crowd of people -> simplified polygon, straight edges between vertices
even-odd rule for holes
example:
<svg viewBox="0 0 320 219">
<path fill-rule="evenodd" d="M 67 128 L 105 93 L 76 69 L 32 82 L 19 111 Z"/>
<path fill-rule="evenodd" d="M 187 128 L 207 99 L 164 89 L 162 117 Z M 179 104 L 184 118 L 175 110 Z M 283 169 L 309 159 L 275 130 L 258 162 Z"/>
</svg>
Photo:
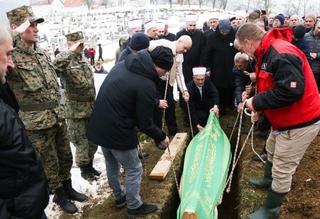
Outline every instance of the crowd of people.
<svg viewBox="0 0 320 219">
<path fill-rule="evenodd" d="M 45 218 L 44 209 L 48 203 L 49 193 L 55 194 L 53 200 L 66 212 L 72 214 L 79 211 L 73 201 L 86 202 L 87 196 L 73 189 L 70 171 L 73 159 L 70 147 L 70 141 L 76 146 L 75 160 L 81 171 L 81 176 L 88 181 L 96 180 L 101 173 L 92 166 L 97 145 L 101 146 L 105 158 L 108 181 L 114 196 L 117 209 L 127 206 L 128 216 L 146 215 L 156 211 L 156 205 L 144 203 L 140 196 L 142 166 L 139 157 L 147 155 L 138 152 L 137 129 L 154 139 L 156 147 L 162 150 L 169 146 L 169 137 L 178 132 L 173 94 L 173 87 L 176 82 L 180 92 L 179 104 L 184 115 L 185 125 L 190 123 L 195 132 L 200 132 L 206 124 L 210 111 L 219 117 L 231 110 L 241 112 L 245 107 L 250 109 L 253 124 L 264 117 L 262 124 L 270 132 L 267 141 L 264 179 L 251 179 L 250 183 L 258 187 L 268 189 L 268 195 L 262 207 L 247 217 L 252 219 L 277 218 L 285 195 L 290 191 L 292 177 L 306 150 L 320 130 L 320 98 L 319 94 L 320 68 L 320 23 L 314 15 L 307 15 L 302 19 L 295 15 L 287 17 L 282 14 L 268 17 L 263 11 L 254 11 L 247 16 L 222 19 L 214 16 L 208 19 L 208 30 L 198 29 L 196 25 L 198 18 L 197 14 L 187 14 L 185 26 L 176 34 L 169 33 L 167 20 L 143 22 L 139 19 L 131 19 L 128 24 L 129 38 L 120 42 L 119 58 L 104 81 L 96 98 L 93 70 L 83 56 L 85 38 L 82 31 L 65 34 L 69 50 L 57 53 L 54 62 L 37 46 L 39 28 L 44 19 L 35 17 L 30 6 L 23 6 L 7 12 L 11 30 L 11 36 L 4 26 L 0 26 L 0 117 L 1 167 L 3 176 L 1 180 L 0 199 L 1 204 L 0 218 Z M 104 73 L 101 44 L 98 61 L 90 60 L 97 73 Z M 66 102 L 62 106 L 58 76 L 64 84 Z M 121 184 L 119 177 L 120 165 L 125 169 L 125 184 Z M 163 128 L 166 121 L 168 133 Z"/>
</svg>

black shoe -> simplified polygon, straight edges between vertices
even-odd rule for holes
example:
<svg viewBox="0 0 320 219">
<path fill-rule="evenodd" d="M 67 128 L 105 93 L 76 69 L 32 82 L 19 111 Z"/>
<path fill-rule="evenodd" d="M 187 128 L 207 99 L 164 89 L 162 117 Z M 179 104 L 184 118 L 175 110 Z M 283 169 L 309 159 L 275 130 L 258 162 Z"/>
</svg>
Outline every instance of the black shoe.
<svg viewBox="0 0 320 219">
<path fill-rule="evenodd" d="M 71 179 L 67 180 L 63 182 L 63 186 L 65 193 L 69 199 L 77 201 L 82 202 L 86 201 L 88 198 L 87 196 L 82 193 L 80 193 L 73 189 L 72 186 Z"/>
<path fill-rule="evenodd" d="M 91 169 L 90 163 L 86 165 L 80 166 L 81 174 L 82 178 L 83 178 L 88 181 L 92 181 L 97 180 L 94 174 Z"/>
<path fill-rule="evenodd" d="M 61 207 L 61 209 L 67 213 L 72 214 L 76 213 L 78 210 L 76 206 L 69 200 L 68 201 L 67 195 L 66 195 L 64 190 L 63 187 L 61 187 L 57 189 L 54 196 L 53 201 L 54 202 Z"/>
<path fill-rule="evenodd" d="M 135 209 L 128 209 L 128 215 L 129 217 L 136 216 L 143 216 L 154 212 L 158 209 L 157 206 L 149 204 L 142 204 L 141 206 Z"/>
<path fill-rule="evenodd" d="M 93 167 L 93 161 L 90 161 L 90 168 L 94 176 L 100 176 L 101 174 L 101 172 L 97 170 Z"/>
<path fill-rule="evenodd" d="M 124 195 L 124 196 L 119 199 L 120 200 L 115 200 L 116 209 L 117 208 L 121 208 L 125 206 L 126 204 L 126 195 Z"/>
</svg>

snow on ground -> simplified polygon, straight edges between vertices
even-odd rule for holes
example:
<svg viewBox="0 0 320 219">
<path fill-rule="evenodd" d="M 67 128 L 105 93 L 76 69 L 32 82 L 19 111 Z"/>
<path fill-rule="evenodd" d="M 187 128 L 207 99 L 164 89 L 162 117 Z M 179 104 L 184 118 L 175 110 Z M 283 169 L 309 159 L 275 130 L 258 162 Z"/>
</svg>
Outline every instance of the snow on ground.
<svg viewBox="0 0 320 219">
<path fill-rule="evenodd" d="M 102 172 L 100 176 L 97 181 L 89 182 L 83 179 L 80 174 L 80 169 L 76 165 L 74 160 L 71 172 L 72 176 L 72 180 L 73 188 L 79 192 L 86 194 L 90 199 L 86 202 L 74 202 L 79 210 L 79 212 L 73 215 L 73 218 L 80 218 L 82 213 L 82 208 L 85 206 L 90 206 L 90 207 L 102 202 L 106 198 L 112 193 L 108 185 L 106 175 L 104 158 L 100 146 L 95 155 L 94 163 L 94 167 L 98 170 Z M 45 210 L 46 214 L 49 219 L 58 219 L 63 213 L 59 206 L 52 202 L 53 196 L 54 195 L 50 195 L 50 200 L 49 204 Z M 75 154 L 75 147 L 70 143 L 73 155 Z"/>
<path fill-rule="evenodd" d="M 80 218 L 82 213 L 82 208 L 89 205 L 90 207 L 99 203 L 100 203 L 112 193 L 108 185 L 106 174 L 106 170 L 104 158 L 100 146 L 95 154 L 94 163 L 94 167 L 103 173 L 100 176 L 97 181 L 89 182 L 83 179 L 81 176 L 79 167 L 77 167 L 75 163 L 75 159 L 73 159 L 73 164 L 71 172 L 72 178 L 72 182 L 73 188 L 79 192 L 85 193 L 89 197 L 89 201 L 82 203 L 78 202 L 74 202 L 79 210 L 78 214 L 75 214 L 73 218 Z M 52 202 L 53 196 L 51 194 L 49 204 L 45 210 L 46 214 L 49 219 L 58 219 L 63 213 L 59 206 Z M 95 74 L 95 85 L 97 93 L 106 76 L 105 74 Z M 104 64 L 104 68 L 109 71 L 112 67 L 114 63 L 108 63 Z M 70 144 L 73 156 L 75 158 L 75 147 L 71 142 Z"/>
</svg>

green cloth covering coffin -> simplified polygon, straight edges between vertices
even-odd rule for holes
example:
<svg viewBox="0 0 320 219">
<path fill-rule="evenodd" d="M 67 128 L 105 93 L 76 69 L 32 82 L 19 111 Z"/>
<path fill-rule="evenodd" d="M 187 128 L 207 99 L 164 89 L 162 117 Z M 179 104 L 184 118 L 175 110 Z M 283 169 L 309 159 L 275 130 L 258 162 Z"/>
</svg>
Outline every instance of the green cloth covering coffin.
<svg viewBox="0 0 320 219">
<path fill-rule="evenodd" d="M 216 116 L 211 112 L 207 122 L 207 126 L 193 138 L 188 147 L 186 152 L 180 190 L 181 203 L 177 211 L 177 219 L 183 218 L 183 214 L 186 212 L 194 213 L 198 219 L 213 219 L 218 218 L 217 206 L 221 203 L 222 198 L 228 174 L 229 166 L 231 158 L 230 143 L 227 137 L 222 129 Z"/>
</svg>

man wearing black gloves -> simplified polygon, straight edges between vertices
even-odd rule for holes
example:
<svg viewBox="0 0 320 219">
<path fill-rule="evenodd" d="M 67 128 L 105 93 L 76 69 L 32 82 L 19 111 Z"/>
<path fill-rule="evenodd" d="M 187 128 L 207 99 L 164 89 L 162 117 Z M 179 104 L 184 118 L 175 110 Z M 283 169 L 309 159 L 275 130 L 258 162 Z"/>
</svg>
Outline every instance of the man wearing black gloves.
<svg viewBox="0 0 320 219">
<path fill-rule="evenodd" d="M 100 89 L 89 124 L 87 134 L 88 138 L 95 143 L 101 145 L 106 160 L 107 174 L 109 184 L 113 191 L 116 201 L 116 207 L 121 208 L 127 204 L 128 212 L 128 216 L 143 215 L 151 213 L 157 210 L 156 206 L 143 203 L 140 196 L 140 190 L 142 170 L 142 166 L 138 156 L 137 146 L 138 142 L 136 128 L 145 133 L 157 141 L 162 143 L 163 149 L 169 145 L 169 139 L 153 122 L 153 113 L 155 108 L 156 90 L 156 82 L 173 66 L 173 55 L 171 49 L 160 46 L 155 48 L 152 52 L 142 51 L 128 56 L 125 61 L 117 64 L 110 72 L 108 76 L 103 83 Z M 119 173 L 120 165 L 122 165 L 126 174 L 125 179 L 125 188 L 120 184 L 119 177 Z"/>
<path fill-rule="evenodd" d="M 46 180 L 40 160 L 26 134 L 23 123 L 19 118 L 16 112 L 18 110 L 16 101 L 11 91 L 6 95 L 3 91 L 8 91 L 9 87 L 3 87 L 5 81 L 4 77 L 8 67 L 14 68 L 12 60 L 11 53 L 13 49 L 12 44 L 12 40 L 6 29 L 0 25 L 0 218 L 33 218 L 38 219 L 44 215 L 44 210 L 48 203 L 49 194 Z M 7 98 L 2 99 L 3 95 Z M 11 108 L 10 105 L 16 108 Z"/>
</svg>

